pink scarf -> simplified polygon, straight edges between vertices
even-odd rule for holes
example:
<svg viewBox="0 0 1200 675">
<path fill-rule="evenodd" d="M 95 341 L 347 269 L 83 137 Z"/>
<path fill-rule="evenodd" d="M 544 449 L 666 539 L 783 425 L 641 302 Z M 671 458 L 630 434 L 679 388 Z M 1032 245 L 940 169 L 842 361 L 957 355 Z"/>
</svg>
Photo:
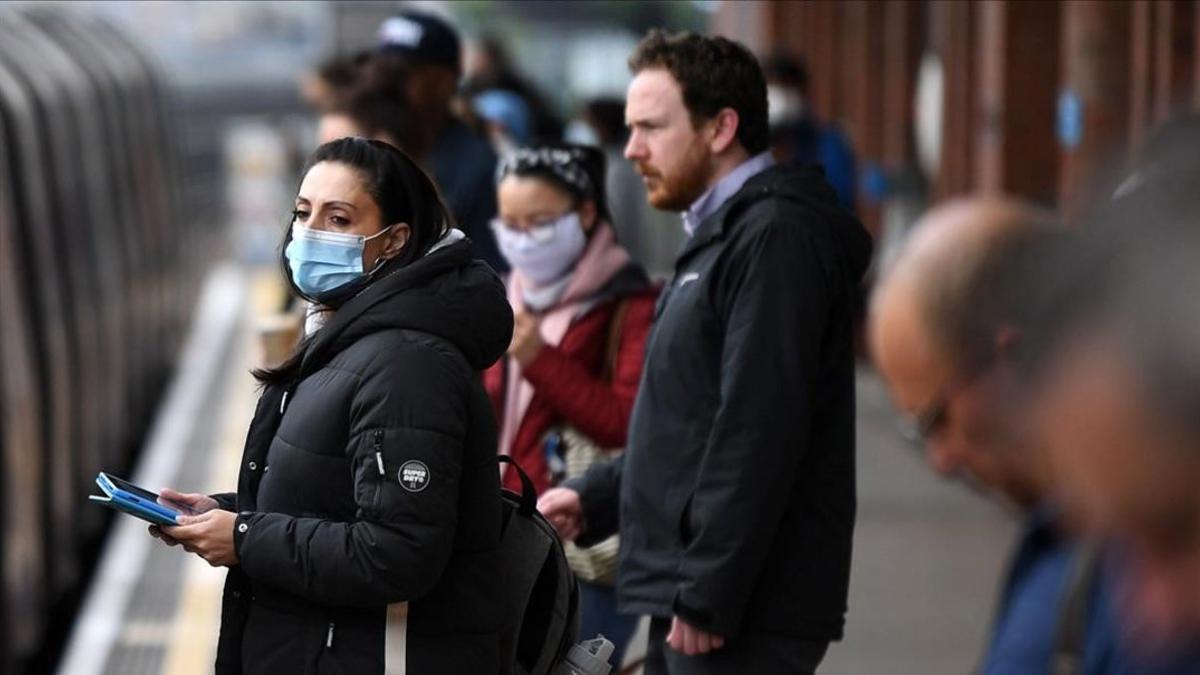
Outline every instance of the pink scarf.
<svg viewBox="0 0 1200 675">
<path fill-rule="evenodd" d="M 592 308 L 591 298 L 631 261 L 629 253 L 616 242 L 612 226 L 605 222 L 600 222 L 581 258 L 571 273 L 571 277 L 560 300 L 542 315 L 541 334 L 546 345 L 558 347 L 572 322 Z M 520 364 L 513 357 L 507 357 L 507 369 L 503 413 L 500 429 L 500 454 L 509 455 L 520 424 L 534 395 L 533 387 L 522 376 Z M 526 311 L 522 290 L 529 282 L 515 268 L 508 279 L 508 298 L 515 314 Z"/>
</svg>

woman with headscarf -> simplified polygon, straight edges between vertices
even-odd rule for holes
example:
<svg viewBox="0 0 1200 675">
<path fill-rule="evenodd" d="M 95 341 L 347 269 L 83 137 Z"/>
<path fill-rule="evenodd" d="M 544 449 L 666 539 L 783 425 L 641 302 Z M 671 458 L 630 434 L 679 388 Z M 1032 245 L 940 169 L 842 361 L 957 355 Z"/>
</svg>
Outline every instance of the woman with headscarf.
<svg viewBox="0 0 1200 675">
<path fill-rule="evenodd" d="M 616 239 L 604 195 L 605 158 L 600 150 L 585 146 L 566 145 L 518 150 L 502 159 L 497 172 L 499 215 L 493 226 L 499 248 L 513 269 L 506 283 L 515 318 L 514 336 L 506 358 L 484 374 L 500 420 L 500 453 L 510 455 L 529 474 L 540 493 L 569 474 L 583 473 L 589 463 L 602 459 L 624 446 L 629 419 L 637 390 L 657 292 L 642 269 Z M 589 553 L 567 546 L 572 565 L 581 580 L 584 637 L 602 633 L 616 644 L 619 659 L 637 618 L 617 615 L 612 584 L 617 542 L 612 539 Z M 511 471 L 503 477 L 506 487 L 519 488 L 517 477 Z"/>
</svg>

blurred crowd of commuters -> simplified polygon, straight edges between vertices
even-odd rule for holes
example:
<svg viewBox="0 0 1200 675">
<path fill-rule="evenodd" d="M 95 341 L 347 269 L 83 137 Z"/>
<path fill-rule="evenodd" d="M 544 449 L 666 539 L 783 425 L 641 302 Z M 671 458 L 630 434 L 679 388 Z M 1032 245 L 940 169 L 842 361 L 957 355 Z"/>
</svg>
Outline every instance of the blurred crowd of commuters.
<svg viewBox="0 0 1200 675">
<path fill-rule="evenodd" d="M 538 88 L 520 73 L 500 38 L 486 34 L 464 46 L 454 28 L 439 17 L 421 12 L 406 12 L 381 25 L 376 48 L 328 59 L 302 79 L 304 101 L 319 114 L 318 143 L 352 134 L 393 143 L 421 162 L 434 175 L 461 228 L 473 239 L 479 255 L 501 273 L 509 268 L 487 234 L 487 223 L 497 210 L 492 196 L 483 194 L 499 157 L 518 148 L 571 143 L 598 147 L 607 157 L 604 181 L 617 237 L 638 262 L 656 277 L 668 275 L 683 234 L 668 226 L 675 216 L 647 205 L 642 180 L 622 154 L 629 134 L 625 126 L 623 97 L 600 95 L 580 101 L 565 121 Z M 802 59 L 775 53 L 764 62 L 770 105 L 771 148 L 778 162 L 820 163 L 843 205 L 853 212 L 857 193 L 857 164 L 849 140 L 836 126 L 818 121 L 808 98 L 808 73 Z M 419 31 L 420 40 L 406 40 Z"/>
<path fill-rule="evenodd" d="M 645 140 L 664 111 L 654 74 L 667 71 L 694 121 L 711 122 L 718 137 L 728 101 L 695 90 L 682 56 L 741 49 L 728 42 L 648 37 L 632 60 L 629 99 L 589 99 L 565 125 L 492 37 L 479 41 L 465 69 L 459 35 L 440 17 L 408 11 L 382 24 L 377 49 L 325 63 L 305 82 L 305 96 L 320 116 L 320 142 L 358 135 L 395 145 L 426 168 L 476 254 L 503 275 L 515 325 L 507 354 L 484 372 L 483 382 L 496 414 L 499 452 L 517 459 L 546 496 L 541 507 L 565 536 L 594 546 L 568 549 L 582 585 L 584 636 L 603 633 L 624 650 L 639 612 L 652 615 L 649 673 L 811 672 L 841 633 L 854 513 L 851 305 L 871 247 L 857 240 L 855 156 L 844 134 L 813 116 L 803 64 L 777 55 L 747 72 L 769 101 L 765 120 L 735 119 L 738 135 L 704 157 L 722 170 L 689 177 L 686 163 Z M 1073 228 L 1038 207 L 998 197 L 958 199 L 929 211 L 884 268 L 871 300 L 868 348 L 934 470 L 961 478 L 1019 510 L 1024 519 L 979 668 L 984 673 L 1200 673 L 1200 410 L 1200 242 L 1196 121 L 1169 124 L 1145 147 L 1127 181 Z M 684 213 L 683 248 L 675 261 L 654 260 L 643 243 L 657 210 Z M 777 223 L 783 220 L 820 223 L 801 243 Z M 773 212 L 764 216 L 748 194 L 770 195 Z M 727 220 L 750 232 L 744 241 L 725 229 Z M 745 224 L 739 207 L 770 224 Z M 761 125 L 763 139 L 742 136 Z"/>
</svg>

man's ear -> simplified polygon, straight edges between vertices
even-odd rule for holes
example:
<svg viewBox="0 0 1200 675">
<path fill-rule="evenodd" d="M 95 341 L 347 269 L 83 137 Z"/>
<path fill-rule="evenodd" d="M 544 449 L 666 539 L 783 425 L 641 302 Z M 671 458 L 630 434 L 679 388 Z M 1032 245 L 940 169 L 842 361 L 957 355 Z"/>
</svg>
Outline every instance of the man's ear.
<svg viewBox="0 0 1200 675">
<path fill-rule="evenodd" d="M 736 141 L 740 120 L 737 112 L 731 108 L 723 108 L 710 120 L 711 130 L 711 137 L 709 141 L 710 149 L 713 154 L 719 154 L 724 152 Z"/>
<path fill-rule="evenodd" d="M 411 236 L 411 227 L 406 223 L 397 223 L 392 227 L 387 236 L 387 240 L 384 248 L 381 254 L 385 259 L 389 259 L 393 258 L 399 254 L 407 243 Z"/>
</svg>

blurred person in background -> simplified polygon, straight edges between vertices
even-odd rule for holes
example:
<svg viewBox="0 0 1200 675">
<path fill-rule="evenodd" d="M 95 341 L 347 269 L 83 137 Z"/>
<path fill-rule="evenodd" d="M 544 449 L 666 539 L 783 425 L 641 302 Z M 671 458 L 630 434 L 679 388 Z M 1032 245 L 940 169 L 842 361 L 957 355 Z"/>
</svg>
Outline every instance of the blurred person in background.
<svg viewBox="0 0 1200 675">
<path fill-rule="evenodd" d="M 475 132 L 454 115 L 452 105 L 457 94 L 461 68 L 461 44 L 456 30 L 440 17 L 417 11 L 404 11 L 384 21 L 379 30 L 379 46 L 370 63 L 369 83 L 393 79 L 403 81 L 408 107 L 412 113 L 419 146 L 425 150 L 424 161 L 460 226 L 471 241 L 477 255 L 500 273 L 508 269 L 489 231 L 490 223 L 496 212 L 493 179 L 497 158 L 486 138 Z"/>
<path fill-rule="evenodd" d="M 1089 220 L 1084 251 L 1056 267 L 1041 310 L 1041 338 L 1029 354 L 1029 372 L 1039 394 L 1033 399 L 1040 413 L 1035 423 L 1063 480 L 1065 506 L 1084 528 L 1120 539 L 1127 549 L 1129 573 L 1126 590 L 1146 640 L 1176 640 L 1200 635 L 1200 438 L 1200 307 L 1195 299 L 1200 285 L 1200 231 L 1198 227 L 1200 166 L 1195 149 L 1200 136 L 1200 118 L 1191 116 L 1169 123 L 1147 143 L 1134 173 L 1108 204 Z"/>
<path fill-rule="evenodd" d="M 488 139 L 497 155 L 503 156 L 530 144 L 533 139 L 532 118 L 530 109 L 524 99 L 510 91 L 499 89 L 490 89 L 475 95 L 471 100 L 475 113 L 483 122 Z"/>
<path fill-rule="evenodd" d="M 540 493 L 566 476 L 573 476 L 625 446 L 629 419 L 641 377 L 646 338 L 652 323 L 656 293 L 645 273 L 621 245 L 610 222 L 604 191 L 605 160 L 601 151 L 591 147 L 564 145 L 519 150 L 502 160 L 496 176 L 500 213 L 494 227 L 501 251 L 513 268 L 507 283 L 516 326 L 507 357 L 485 373 L 484 379 L 500 420 L 500 452 L 513 457 L 528 474 Z M 615 538 L 593 551 L 567 550 L 581 583 L 582 636 L 602 634 L 615 644 L 614 661 L 619 664 L 638 617 L 617 614 L 613 582 L 617 545 Z M 521 484 L 512 470 L 502 482 L 517 491 Z"/>
<path fill-rule="evenodd" d="M 600 97 L 586 101 L 568 126 L 565 134 L 568 141 L 600 147 L 605 153 L 608 170 L 605 183 L 618 239 L 636 260 L 652 273 L 661 274 L 670 269 L 678 246 L 669 244 L 660 252 L 653 244 L 664 234 L 653 232 L 655 228 L 664 228 L 677 222 L 675 214 L 659 211 L 648 204 L 642 179 L 632 164 L 623 155 L 628 134 L 624 121 L 624 99 Z M 682 231 L 677 238 L 682 241 Z"/>
<path fill-rule="evenodd" d="M 317 142 L 321 145 L 338 139 L 351 137 L 370 138 L 374 136 L 368 129 L 372 124 L 363 119 L 353 105 L 348 102 L 332 103 L 327 110 L 320 115 L 317 126 Z M 394 141 L 386 141 L 391 143 L 395 145 Z"/>
<path fill-rule="evenodd" d="M 890 265 L 875 292 L 871 308 L 870 339 L 876 361 L 898 408 L 911 417 L 915 435 L 926 444 L 928 462 L 939 474 L 961 477 L 992 493 L 1023 514 L 1025 522 L 1002 589 L 981 671 L 988 674 L 1085 673 L 1192 673 L 1200 670 L 1200 659 L 1190 654 L 1143 654 L 1128 642 L 1117 592 L 1121 561 L 1098 544 L 1073 539 L 1066 530 L 1056 475 L 1044 447 L 1028 431 L 1028 419 L 1012 419 L 1028 413 L 1011 407 L 1021 391 L 1017 357 L 1028 321 L 1028 285 L 1042 279 L 1042 269 L 1077 244 L 1068 231 L 1053 224 L 1052 216 L 1018 202 L 994 198 L 964 199 L 939 206 L 923 218 Z"/>
<path fill-rule="evenodd" d="M 336 55 L 323 61 L 314 69 L 303 74 L 300 80 L 300 91 L 302 100 L 319 114 L 323 114 L 342 96 L 345 91 L 357 82 L 361 66 L 370 56 L 370 52 L 361 52 L 348 56 Z"/>
<path fill-rule="evenodd" d="M 228 566 L 216 666 L 217 673 L 498 673 L 500 599 L 495 581 L 501 516 L 495 457 L 496 430 L 489 400 L 476 374 L 500 358 L 511 339 L 512 317 L 501 283 L 489 267 L 475 259 L 431 181 L 413 160 L 388 143 L 349 137 L 318 147 L 303 177 L 281 256 L 285 277 L 296 294 L 325 309 L 324 319 L 281 367 L 254 373 L 264 388 L 248 433 L 236 493 L 210 496 L 163 491 L 201 514 L 181 517 L 179 527 L 150 528 L 153 535 L 203 557 L 211 565 Z"/>
<path fill-rule="evenodd" d="M 369 51 L 348 57 L 337 55 L 321 63 L 313 70 L 303 74 L 299 83 L 301 98 L 317 115 L 316 141 L 319 146 L 342 137 L 367 136 L 361 122 L 355 120 L 348 112 L 349 101 L 354 91 L 361 87 L 363 66 L 370 57 Z"/>
<path fill-rule="evenodd" d="M 836 126 L 822 123 L 815 115 L 808 97 L 808 71 L 803 59 L 776 53 L 765 61 L 764 68 L 767 80 L 772 151 L 779 162 L 815 163 L 823 167 L 827 179 L 837 193 L 840 202 L 847 210 L 854 211 L 856 207 L 857 185 L 857 172 L 855 155 L 849 140 Z"/>
<path fill-rule="evenodd" d="M 367 59 L 359 64 L 360 71 L 354 79 L 349 81 L 327 102 L 318 122 L 318 139 L 322 143 L 346 137 L 370 138 L 392 144 L 423 165 L 428 151 L 425 136 L 420 133 L 416 117 L 405 96 L 405 81 L 403 72 L 389 71 L 386 77 L 373 77 L 371 61 Z"/>
<path fill-rule="evenodd" d="M 544 97 L 532 83 L 518 72 L 509 53 L 498 36 L 486 34 L 470 44 L 467 52 L 464 76 L 463 93 L 468 100 L 488 91 L 506 91 L 518 97 L 529 111 L 530 119 L 529 139 L 524 144 L 543 144 L 559 142 L 563 136 L 563 123 L 547 103 Z"/>
<path fill-rule="evenodd" d="M 870 257 L 870 237 L 842 207 L 818 169 L 776 165 L 769 152 L 766 84 L 758 62 L 744 46 L 723 38 L 652 31 L 629 58 L 634 77 L 628 91 L 624 118 L 631 130 L 625 154 L 643 177 L 652 206 L 681 213 L 688 238 L 658 309 L 624 454 L 543 495 L 539 506 L 564 537 L 586 545 L 621 530 L 622 542 L 617 586 L 621 611 L 651 615 L 646 671 L 649 675 L 704 673 L 812 673 L 843 630 L 855 512 L 853 294 Z"/>
</svg>

